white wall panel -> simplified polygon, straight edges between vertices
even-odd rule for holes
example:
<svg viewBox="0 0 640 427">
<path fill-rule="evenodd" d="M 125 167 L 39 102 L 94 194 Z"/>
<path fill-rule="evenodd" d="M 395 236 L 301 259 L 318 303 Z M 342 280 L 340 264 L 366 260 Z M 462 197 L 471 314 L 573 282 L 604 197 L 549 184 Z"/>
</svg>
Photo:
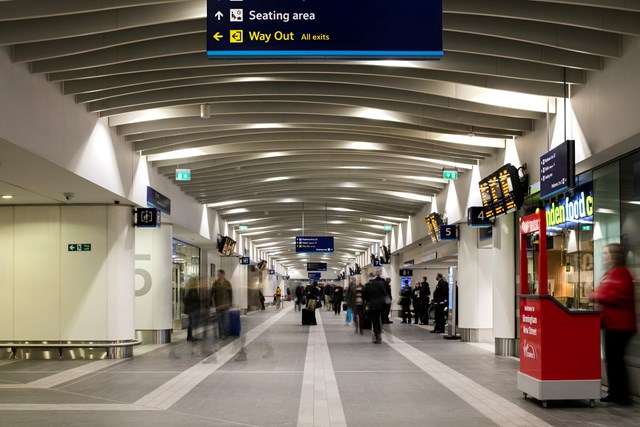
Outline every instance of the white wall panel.
<svg viewBox="0 0 640 427">
<path fill-rule="evenodd" d="M 15 338 L 22 340 L 53 340 L 60 339 L 60 250 L 60 207 L 37 207 L 23 206 L 15 208 Z"/>
<path fill-rule="evenodd" d="M 460 229 L 460 234 L 458 258 L 458 278 L 459 286 L 458 290 L 459 312 L 459 328 L 479 328 L 479 299 L 478 290 L 479 286 L 478 267 L 477 229 L 461 226 Z"/>
<path fill-rule="evenodd" d="M 135 230 L 135 267 L 136 271 L 135 280 L 135 287 L 137 294 L 135 298 L 135 328 L 139 330 L 163 330 L 172 329 L 172 225 L 165 225 L 158 229 L 145 229 L 139 228 Z"/>
<path fill-rule="evenodd" d="M 61 336 L 62 340 L 107 340 L 107 312 L 108 308 L 107 295 L 107 214 L 105 206 L 70 206 L 61 208 L 61 238 L 60 247 L 61 253 L 60 262 L 61 292 L 60 296 Z M 91 243 L 91 251 L 73 252 L 68 250 L 68 244 Z"/>
<path fill-rule="evenodd" d="M 108 206 L 107 211 L 107 248 L 108 290 L 107 301 L 109 309 L 107 323 L 108 330 L 107 334 L 109 340 L 116 340 L 133 339 L 135 332 L 135 284 L 134 280 L 135 270 L 135 233 L 132 224 L 130 207 L 124 207 Z"/>
<path fill-rule="evenodd" d="M 14 207 L 0 207 L 0 308 L 0 341 L 9 341 L 14 339 L 14 238 Z"/>
<path fill-rule="evenodd" d="M 478 294 L 477 302 L 478 308 L 478 320 L 477 327 L 483 329 L 489 329 L 493 328 L 493 289 L 494 271 L 492 268 L 492 258 L 493 254 L 491 249 L 478 249 L 477 268 Z M 502 274 L 498 271 L 494 273 Z"/>
</svg>

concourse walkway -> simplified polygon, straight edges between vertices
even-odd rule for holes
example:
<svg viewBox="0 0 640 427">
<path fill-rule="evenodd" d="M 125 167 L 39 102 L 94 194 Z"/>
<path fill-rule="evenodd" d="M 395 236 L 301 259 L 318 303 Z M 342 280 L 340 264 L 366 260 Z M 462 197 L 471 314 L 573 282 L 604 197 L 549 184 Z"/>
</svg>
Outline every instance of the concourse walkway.
<svg viewBox="0 0 640 427">
<path fill-rule="evenodd" d="M 546 410 L 536 401 L 523 399 L 516 387 L 517 359 L 494 356 L 485 346 L 444 340 L 422 327 L 394 323 L 386 328 L 383 345 L 372 345 L 370 334 L 358 335 L 344 323 L 344 318 L 322 309 L 317 311 L 318 326 L 301 326 L 300 312 L 294 312 L 292 302 L 277 312 L 272 308 L 243 317 L 243 334 L 241 338 L 220 340 L 209 335 L 194 343 L 186 342 L 182 333 L 175 335 L 173 344 L 146 346 L 136 349 L 136 357 L 125 360 L 82 361 L 0 360 L 0 426 L 29 425 L 91 426 L 114 425 L 157 426 L 347 426 L 637 426 L 640 422 L 640 405 L 622 407 L 599 404 L 593 409 L 585 402 L 555 402 Z"/>
</svg>

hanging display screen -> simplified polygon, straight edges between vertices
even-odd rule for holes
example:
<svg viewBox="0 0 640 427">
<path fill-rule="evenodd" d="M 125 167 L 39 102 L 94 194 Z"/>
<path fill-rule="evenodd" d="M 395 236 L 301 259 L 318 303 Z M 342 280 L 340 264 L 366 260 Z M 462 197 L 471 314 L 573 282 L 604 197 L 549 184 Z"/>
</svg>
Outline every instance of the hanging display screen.
<svg viewBox="0 0 640 427">
<path fill-rule="evenodd" d="M 430 235 L 432 242 L 438 242 L 440 235 L 440 226 L 443 225 L 443 221 L 441 217 L 438 213 L 434 212 L 429 215 L 429 216 L 424 219 L 427 225 L 428 233 Z"/>
<path fill-rule="evenodd" d="M 524 202 L 524 191 L 520 182 L 518 170 L 512 164 L 507 164 L 480 181 L 479 186 L 486 220 L 512 212 L 520 208 Z"/>
</svg>

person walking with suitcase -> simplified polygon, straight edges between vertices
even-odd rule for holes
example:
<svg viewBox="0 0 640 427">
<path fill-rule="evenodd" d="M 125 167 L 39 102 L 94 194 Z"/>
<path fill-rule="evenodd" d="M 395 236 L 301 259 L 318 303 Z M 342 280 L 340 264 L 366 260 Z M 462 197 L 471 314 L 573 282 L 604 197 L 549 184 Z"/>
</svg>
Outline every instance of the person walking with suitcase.
<svg viewBox="0 0 640 427">
<path fill-rule="evenodd" d="M 228 313 L 232 303 L 232 295 L 233 293 L 231 283 L 226 279 L 224 270 L 218 270 L 217 277 L 212 286 L 212 301 L 211 303 L 215 308 L 218 321 L 218 329 L 220 338 L 226 338 L 229 334 L 229 320 Z"/>
</svg>

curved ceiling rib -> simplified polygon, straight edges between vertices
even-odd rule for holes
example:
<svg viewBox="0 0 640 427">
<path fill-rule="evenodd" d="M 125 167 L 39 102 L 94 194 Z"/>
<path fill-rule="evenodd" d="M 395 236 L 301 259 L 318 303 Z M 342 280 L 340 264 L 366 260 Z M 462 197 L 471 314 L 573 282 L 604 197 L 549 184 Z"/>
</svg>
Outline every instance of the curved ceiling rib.
<svg viewBox="0 0 640 427">
<path fill-rule="evenodd" d="M 107 118 L 110 126 L 166 176 L 172 178 L 177 165 L 191 167 L 193 181 L 179 184 L 184 192 L 217 210 L 233 229 L 248 223 L 250 228 L 243 232 L 259 249 L 273 254 L 289 268 L 302 268 L 304 260 L 325 259 L 336 269 L 384 237 L 384 224 L 400 224 L 443 189 L 442 168 L 449 165 L 466 174 L 478 162 L 504 148 L 507 140 L 531 132 L 534 121 L 556 112 L 554 98 L 564 95 L 564 83 L 582 85 L 588 73 L 602 70 L 605 58 L 620 57 L 622 37 L 640 36 L 640 4 L 636 1 L 598 0 L 443 0 L 444 58 L 439 61 L 355 61 L 315 60 L 211 61 L 205 57 L 206 0 L 33 0 L 0 2 L 0 45 L 11 46 L 12 61 L 28 64 L 31 73 L 42 74 L 90 112 Z M 294 237 L 301 233 L 302 204 L 305 210 L 305 233 L 332 234 L 336 240 L 336 253 L 331 257 L 302 257 L 292 253 Z M 210 109 L 210 118 L 201 118 L 201 105 Z"/>
</svg>

